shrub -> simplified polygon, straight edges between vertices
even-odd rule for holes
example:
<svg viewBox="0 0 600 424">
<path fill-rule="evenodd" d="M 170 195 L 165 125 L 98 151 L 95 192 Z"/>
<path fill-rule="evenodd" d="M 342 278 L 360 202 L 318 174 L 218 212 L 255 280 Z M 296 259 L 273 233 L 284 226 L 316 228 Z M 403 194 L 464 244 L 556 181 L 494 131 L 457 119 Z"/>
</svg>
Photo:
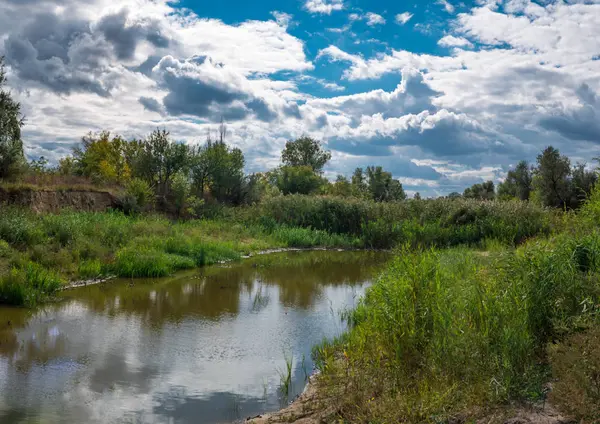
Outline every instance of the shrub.
<svg viewBox="0 0 600 424">
<path fill-rule="evenodd" d="M 45 237 L 39 221 L 35 219 L 32 213 L 14 208 L 5 208 L 0 215 L 0 239 L 4 240 L 13 246 L 17 246 L 21 247 L 41 243 Z"/>
<path fill-rule="evenodd" d="M 0 258 L 6 258 L 8 257 L 12 254 L 13 250 L 7 242 L 3 240 L 0 240 Z"/>
<path fill-rule="evenodd" d="M 135 199 L 135 203 L 139 208 L 144 209 L 147 205 L 151 205 L 154 200 L 154 193 L 150 186 L 147 182 L 143 180 L 138 178 L 134 178 L 127 184 L 126 189 L 126 195 L 131 197 L 131 198 Z"/>
<path fill-rule="evenodd" d="M 549 354 L 553 376 L 556 380 L 550 396 L 553 403 L 559 407 L 561 411 L 576 418 L 579 422 L 592 423 L 600 421 L 600 326 L 571 336 L 561 343 L 550 347 Z"/>
</svg>

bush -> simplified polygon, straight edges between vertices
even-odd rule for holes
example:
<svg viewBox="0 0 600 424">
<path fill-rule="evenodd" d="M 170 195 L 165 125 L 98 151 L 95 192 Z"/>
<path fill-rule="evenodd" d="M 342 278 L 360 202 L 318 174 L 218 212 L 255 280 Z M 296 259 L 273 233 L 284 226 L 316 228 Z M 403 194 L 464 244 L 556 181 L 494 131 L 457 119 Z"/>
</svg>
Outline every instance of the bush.
<svg viewBox="0 0 600 424">
<path fill-rule="evenodd" d="M 13 252 L 13 250 L 7 242 L 3 240 L 0 240 L 0 258 L 5 258 L 10 257 Z"/>
<path fill-rule="evenodd" d="M 154 193 L 150 186 L 147 182 L 143 180 L 138 178 L 134 178 L 127 184 L 126 189 L 126 194 L 134 199 L 136 204 L 139 208 L 144 209 L 147 205 L 151 205 L 154 201 Z"/>
<path fill-rule="evenodd" d="M 549 353 L 553 376 L 556 380 L 550 396 L 553 403 L 559 407 L 562 412 L 574 417 L 579 421 L 585 423 L 592 423 L 600 421 L 600 326 L 581 333 L 570 336 L 565 341 L 550 348 Z"/>
</svg>

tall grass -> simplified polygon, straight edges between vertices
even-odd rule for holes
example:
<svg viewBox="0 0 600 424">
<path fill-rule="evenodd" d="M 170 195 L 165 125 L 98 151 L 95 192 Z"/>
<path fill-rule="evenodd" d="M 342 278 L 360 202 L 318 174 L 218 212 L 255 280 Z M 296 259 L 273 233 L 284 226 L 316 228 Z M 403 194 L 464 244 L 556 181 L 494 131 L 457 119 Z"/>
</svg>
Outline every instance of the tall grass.
<svg viewBox="0 0 600 424">
<path fill-rule="evenodd" d="M 550 233 L 550 212 L 531 203 L 515 201 L 511 202 L 480 201 L 471 199 L 437 199 L 383 203 L 378 203 L 364 200 L 322 196 L 297 196 L 274 197 L 264 202 L 246 217 L 268 227 L 283 225 L 321 230 L 333 234 L 346 234 L 359 238 L 365 247 L 378 248 L 388 248 L 407 243 L 414 247 L 421 246 L 454 246 L 463 244 L 474 245 L 487 238 L 515 245 L 530 237 Z"/>
<path fill-rule="evenodd" d="M 322 370 L 325 387 L 338 394 L 340 417 L 350 422 L 426 422 L 447 420 L 458 415 L 468 415 L 508 401 L 540 398 L 549 373 L 545 355 L 547 345 L 583 328 L 597 324 L 600 308 L 600 230 L 588 228 L 587 232 L 568 232 L 546 240 L 534 240 L 515 250 L 488 256 L 463 248 L 415 251 L 407 247 L 403 249 L 349 317 L 351 331 L 333 344 L 326 343 L 316 349 L 317 363 Z"/>
<path fill-rule="evenodd" d="M 11 269 L 10 273 L 0 278 L 0 303 L 16 305 L 33 306 L 44 300 L 58 291 L 63 283 L 62 279 L 55 273 L 46 269 L 35 263 L 28 262 L 21 267 Z"/>
</svg>

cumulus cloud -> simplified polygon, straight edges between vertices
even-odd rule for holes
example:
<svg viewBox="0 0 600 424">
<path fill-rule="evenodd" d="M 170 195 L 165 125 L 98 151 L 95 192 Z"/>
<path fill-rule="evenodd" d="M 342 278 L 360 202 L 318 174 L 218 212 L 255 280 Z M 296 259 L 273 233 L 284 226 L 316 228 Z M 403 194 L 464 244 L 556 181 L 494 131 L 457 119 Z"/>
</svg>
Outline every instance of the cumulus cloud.
<svg viewBox="0 0 600 424">
<path fill-rule="evenodd" d="M 386 23 L 386 21 L 384 17 L 376 13 L 370 12 L 368 12 L 365 16 L 367 25 L 371 26 L 382 25 Z"/>
<path fill-rule="evenodd" d="M 312 99 L 307 101 L 307 106 L 321 108 L 330 112 L 336 112 L 355 119 L 380 113 L 384 118 L 391 117 L 398 117 L 404 115 L 433 109 L 432 100 L 440 94 L 426 84 L 421 73 L 411 68 L 405 68 L 402 72 L 402 81 L 393 92 L 387 92 L 381 89 L 368 92 L 325 99 Z"/>
<path fill-rule="evenodd" d="M 455 12 L 455 8 L 453 4 L 452 4 L 447 0 L 437 0 L 436 4 L 442 5 L 446 12 L 451 13 L 451 14 Z"/>
<path fill-rule="evenodd" d="M 438 45 L 445 47 L 453 47 L 468 48 L 472 48 L 473 44 L 470 41 L 463 37 L 456 37 L 452 35 L 446 35 L 438 41 Z"/>
<path fill-rule="evenodd" d="M 397 14 L 395 17 L 395 22 L 400 25 L 405 25 L 413 16 L 414 15 L 408 12 L 402 12 L 404 13 Z"/>
<path fill-rule="evenodd" d="M 319 14 L 323 14 L 330 15 L 334 11 L 338 11 L 344 9 L 343 0 L 307 0 L 304 5 L 306 10 L 312 13 Z"/>
<path fill-rule="evenodd" d="M 218 120 L 222 117 L 229 121 L 241 120 L 252 114 L 255 118 L 265 121 L 271 121 L 276 118 L 277 114 L 273 107 L 262 97 L 258 94 L 250 81 L 239 72 L 222 64 L 214 62 L 210 57 L 198 56 L 183 61 L 176 59 L 171 56 L 166 56 L 153 68 L 153 75 L 159 83 L 159 87 L 169 92 L 163 99 L 163 104 L 167 112 L 172 115 L 192 115 L 213 120 Z"/>
<path fill-rule="evenodd" d="M 582 140 L 596 143 L 600 143 L 600 96 L 591 89 L 589 85 L 584 83 L 577 89 L 577 95 L 580 103 L 576 106 L 554 111 L 540 120 L 540 125 L 545 128 L 557 132 L 566 138 L 573 140 Z"/>
</svg>

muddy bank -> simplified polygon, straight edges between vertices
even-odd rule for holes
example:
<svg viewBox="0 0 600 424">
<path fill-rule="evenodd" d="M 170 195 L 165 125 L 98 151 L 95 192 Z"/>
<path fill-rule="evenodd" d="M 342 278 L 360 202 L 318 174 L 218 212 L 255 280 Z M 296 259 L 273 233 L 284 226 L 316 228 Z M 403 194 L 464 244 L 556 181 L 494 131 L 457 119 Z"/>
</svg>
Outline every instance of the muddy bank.
<svg viewBox="0 0 600 424">
<path fill-rule="evenodd" d="M 335 412 L 335 408 L 329 403 L 323 397 L 318 390 L 318 375 L 313 375 L 310 379 L 303 393 L 293 402 L 285 408 L 279 411 L 254 417 L 250 417 L 245 420 L 245 423 L 254 424 L 272 424 L 285 423 L 308 424 L 315 424 L 328 421 L 326 419 L 332 417 Z"/>
</svg>

